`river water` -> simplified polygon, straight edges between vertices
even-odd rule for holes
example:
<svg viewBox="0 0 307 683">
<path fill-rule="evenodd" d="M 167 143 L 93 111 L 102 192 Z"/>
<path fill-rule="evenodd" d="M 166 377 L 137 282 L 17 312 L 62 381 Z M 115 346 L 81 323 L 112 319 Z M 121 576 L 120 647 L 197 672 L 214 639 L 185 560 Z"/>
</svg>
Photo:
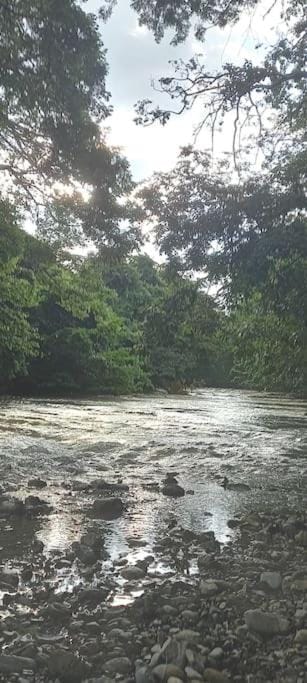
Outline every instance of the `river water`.
<svg viewBox="0 0 307 683">
<path fill-rule="evenodd" d="M 228 520 L 243 511 L 300 505 L 305 496 L 307 479 L 307 402 L 283 396 L 244 391 L 204 389 L 187 396 L 158 396 L 81 400 L 52 400 L 48 399 L 2 400 L 0 407 L 0 477 L 15 486 L 18 496 L 30 495 L 26 482 L 32 477 L 42 477 L 49 485 L 38 494 L 53 505 L 53 513 L 34 522 L 30 532 L 26 523 L 18 523 L 13 527 L 0 520 L 0 545 L 6 559 L 24 554 L 34 534 L 44 542 L 46 551 L 64 550 L 79 537 L 87 523 L 86 506 L 89 502 L 88 495 L 81 492 L 70 492 L 66 485 L 76 481 L 88 482 L 101 476 L 112 483 L 120 479 L 131 488 L 125 496 L 128 511 L 121 519 L 108 523 L 109 551 L 114 556 L 128 552 L 130 539 L 146 543 L 146 552 L 150 552 L 160 526 L 174 514 L 183 526 L 194 531 L 213 530 L 220 541 L 226 542 L 231 532 L 227 524 Z M 195 492 L 177 500 L 165 498 L 160 492 L 149 490 L 145 485 L 153 481 L 161 484 L 167 472 L 177 473 L 179 482 L 185 489 Z M 250 490 L 233 490 L 232 484 L 246 484 Z M 226 475 L 231 487 L 225 491 L 221 484 Z"/>
</svg>

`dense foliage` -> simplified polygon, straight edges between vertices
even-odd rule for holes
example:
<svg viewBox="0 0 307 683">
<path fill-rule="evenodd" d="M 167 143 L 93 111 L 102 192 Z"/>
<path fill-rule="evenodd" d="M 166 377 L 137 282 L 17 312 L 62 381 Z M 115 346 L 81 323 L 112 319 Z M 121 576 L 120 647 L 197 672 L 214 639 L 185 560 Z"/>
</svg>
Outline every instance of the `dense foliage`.
<svg viewBox="0 0 307 683">
<path fill-rule="evenodd" d="M 239 386 L 307 393 L 307 216 L 306 193 L 306 22 L 302 0 L 282 3 L 283 32 L 277 34 L 275 44 L 261 46 L 258 60 L 224 64 L 220 71 L 211 73 L 198 58 L 174 64 L 175 73 L 160 80 L 160 85 L 184 111 L 198 101 L 204 105 L 200 126 L 210 123 L 213 130 L 233 116 L 233 161 L 213 161 L 207 153 L 191 148 L 184 148 L 173 171 L 156 174 L 135 193 L 128 162 L 117 149 L 107 146 L 101 126 L 111 109 L 105 82 L 108 69 L 97 18 L 76 1 L 0 0 L 0 145 L 0 390 L 28 393 L 123 393 L 151 391 L 156 386 L 175 392 L 196 383 Z M 193 27 L 198 40 L 205 40 L 209 25 L 224 27 L 239 21 L 244 11 L 258 7 L 259 0 L 150 1 L 130 0 L 142 24 L 151 29 L 158 41 L 171 28 L 174 44 L 184 41 Z M 138 106 L 139 121 L 168 123 L 172 113 L 145 102 Z M 139 251 L 150 223 L 164 261 L 161 266 Z M 253 150 L 260 144 L 265 163 L 255 171 L 247 156 L 243 165 L 244 129 Z M 106 20 L 116 1 L 105 0 L 99 13 Z M 36 236 L 31 236 L 22 229 L 29 217 Z"/>
<path fill-rule="evenodd" d="M 108 268 L 99 256 L 74 260 L 64 265 L 58 261 L 53 250 L 35 238 L 28 236 L 13 223 L 15 215 L 4 202 L 1 206 L 0 295 L 0 337 L 1 343 L 0 370 L 3 389 L 27 392 L 69 393 L 73 392 L 110 393 L 140 392 L 152 389 L 154 385 L 179 389 L 198 378 L 201 368 L 202 376 L 212 374 L 215 354 L 211 339 L 219 325 L 220 316 L 212 300 L 201 293 L 196 284 L 187 279 L 177 277 L 176 282 L 172 281 L 163 267 L 157 267 L 149 257 L 139 255 Z"/>
</svg>

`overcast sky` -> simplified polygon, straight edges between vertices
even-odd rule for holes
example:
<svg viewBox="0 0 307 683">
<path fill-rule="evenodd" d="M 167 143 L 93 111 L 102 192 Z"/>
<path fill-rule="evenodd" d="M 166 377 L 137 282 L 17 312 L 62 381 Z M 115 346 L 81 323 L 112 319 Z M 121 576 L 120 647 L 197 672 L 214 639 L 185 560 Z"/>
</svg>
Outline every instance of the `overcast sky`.
<svg viewBox="0 0 307 683">
<path fill-rule="evenodd" d="M 178 117 L 174 117 L 164 128 L 158 123 L 146 128 L 136 125 L 133 120 L 135 115 L 134 106 L 137 100 L 148 97 L 158 102 L 158 95 L 151 89 L 151 80 L 166 74 L 169 60 L 181 57 L 188 60 L 195 52 L 204 54 L 208 69 L 218 68 L 224 60 L 240 62 L 247 57 L 255 57 L 255 44 L 270 36 L 270 31 L 276 18 L 271 14 L 264 22 L 265 4 L 250 16 L 246 16 L 236 27 L 222 31 L 216 30 L 209 32 L 205 45 L 198 43 L 193 36 L 183 45 L 176 47 L 170 46 L 171 33 L 158 45 L 147 29 L 138 26 L 137 15 L 131 10 L 129 0 L 120 0 L 110 21 L 106 24 L 101 23 L 101 30 L 104 44 L 108 51 L 107 57 L 109 65 L 108 87 L 112 94 L 112 103 L 115 113 L 106 121 L 110 131 L 109 142 L 121 146 L 123 151 L 130 161 L 135 179 L 140 180 L 150 176 L 153 171 L 167 170 L 174 165 L 180 147 L 193 141 L 193 130 L 199 119 L 199 109 Z M 221 150 L 229 144 L 229 130 L 226 129 L 217 144 Z M 200 147 L 210 147 L 210 134 L 206 130 L 198 141 Z M 87 9 L 97 12 L 99 6 L 99 0 L 88 0 Z"/>
</svg>

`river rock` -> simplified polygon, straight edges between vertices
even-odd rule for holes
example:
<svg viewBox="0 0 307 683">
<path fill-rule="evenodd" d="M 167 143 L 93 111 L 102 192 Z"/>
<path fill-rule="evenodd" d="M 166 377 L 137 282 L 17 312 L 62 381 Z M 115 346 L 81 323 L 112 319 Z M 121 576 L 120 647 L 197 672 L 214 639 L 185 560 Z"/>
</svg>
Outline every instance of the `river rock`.
<svg viewBox="0 0 307 683">
<path fill-rule="evenodd" d="M 186 659 L 186 655 L 187 641 L 177 640 L 175 636 L 174 638 L 169 638 L 165 641 L 160 650 L 154 656 L 152 661 L 152 665 L 165 664 L 171 662 L 181 669 L 184 669 Z"/>
<path fill-rule="evenodd" d="M 203 676 L 205 681 L 209 683 L 228 683 L 229 680 L 226 674 L 213 668 L 205 668 Z"/>
<path fill-rule="evenodd" d="M 100 603 L 104 603 L 107 596 L 109 592 L 108 589 L 100 588 L 89 588 L 81 591 L 78 597 L 78 602 L 81 604 L 88 604 L 97 605 Z"/>
<path fill-rule="evenodd" d="M 93 504 L 92 509 L 94 516 L 99 517 L 106 520 L 113 520 L 123 515 L 124 509 L 124 505 L 121 499 L 113 497 L 108 498 L 96 499 Z"/>
<path fill-rule="evenodd" d="M 282 582 L 282 578 L 280 573 L 278 572 L 263 572 L 260 577 L 260 582 L 268 587 L 272 590 L 278 590 L 281 586 Z"/>
<path fill-rule="evenodd" d="M 95 488 L 96 490 L 105 491 L 121 492 L 125 492 L 129 491 L 129 486 L 125 484 L 117 482 L 113 483 L 112 482 L 108 482 L 101 478 L 101 479 L 94 480 L 91 484 L 92 488 Z"/>
<path fill-rule="evenodd" d="M 174 638 L 179 641 L 181 641 L 187 643 L 187 644 L 198 643 L 200 639 L 200 633 L 196 631 L 188 629 L 184 629 L 175 634 Z"/>
<path fill-rule="evenodd" d="M 209 657 L 212 659 L 217 660 L 222 659 L 223 655 L 224 655 L 223 651 L 221 647 L 216 647 L 210 652 Z"/>
<path fill-rule="evenodd" d="M 137 566 L 131 566 L 129 567 L 125 567 L 125 568 L 121 570 L 121 576 L 126 579 L 129 580 L 138 580 L 144 578 L 145 574 L 144 570 L 141 568 Z"/>
<path fill-rule="evenodd" d="M 17 573 L 11 572 L 0 571 L 0 583 L 2 583 L 6 584 L 15 588 L 18 586 L 19 582 L 19 577 Z"/>
<path fill-rule="evenodd" d="M 28 487 L 32 488 L 41 489 L 47 487 L 47 482 L 39 478 L 34 478 L 28 481 Z"/>
<path fill-rule="evenodd" d="M 300 545 L 307 547 L 307 530 L 301 530 L 295 537 L 295 541 Z"/>
<path fill-rule="evenodd" d="M 22 673 L 23 669 L 24 670 L 36 671 L 36 664 L 34 659 L 26 657 L 19 656 L 11 654 L 2 654 L 0 657 L 0 672 L 4 674 Z"/>
<path fill-rule="evenodd" d="M 23 502 L 16 498 L 4 496 L 0 498 L 0 516 L 8 516 L 23 515 L 25 511 L 25 507 Z"/>
<path fill-rule="evenodd" d="M 301 579 L 296 579 L 291 585 L 291 589 L 292 591 L 301 592 L 303 593 L 307 591 L 307 579 L 305 578 Z"/>
<path fill-rule="evenodd" d="M 113 674 L 114 675 L 119 674 L 124 675 L 128 674 L 131 670 L 132 666 L 130 659 L 127 657 L 115 657 L 105 662 L 104 667 L 105 671 L 109 674 Z"/>
<path fill-rule="evenodd" d="M 90 669 L 89 665 L 75 654 L 67 650 L 58 649 L 54 649 L 49 657 L 47 665 L 49 675 L 53 678 L 59 678 L 62 683 L 78 683 L 84 680 L 88 676 Z"/>
<path fill-rule="evenodd" d="M 204 580 L 200 582 L 200 591 L 201 595 L 207 596 L 209 597 L 214 595 L 218 593 L 220 589 L 215 581 L 211 579 L 207 579 L 209 580 Z"/>
<path fill-rule="evenodd" d="M 185 496 L 185 492 L 183 488 L 178 484 L 174 482 L 169 481 L 163 486 L 162 491 L 163 495 L 167 496 L 168 497 L 172 497 L 177 498 Z"/>
<path fill-rule="evenodd" d="M 297 632 L 294 641 L 296 643 L 306 645 L 307 643 L 307 629 L 302 629 L 298 631 Z"/>
<path fill-rule="evenodd" d="M 169 678 L 172 677 L 178 678 L 179 680 L 184 681 L 185 675 L 183 671 L 177 666 L 173 664 L 161 664 L 157 666 L 152 670 L 154 677 L 160 681 L 168 681 Z"/>
<path fill-rule="evenodd" d="M 270 613 L 255 609 L 246 611 L 244 615 L 245 622 L 249 630 L 265 637 L 272 637 L 275 635 L 282 635 L 287 633 L 289 629 L 289 623 L 287 619 L 275 613 Z"/>
<path fill-rule="evenodd" d="M 72 549 L 83 564 L 91 566 L 97 561 L 97 555 L 94 550 L 86 545 L 76 542 L 72 544 Z"/>
</svg>

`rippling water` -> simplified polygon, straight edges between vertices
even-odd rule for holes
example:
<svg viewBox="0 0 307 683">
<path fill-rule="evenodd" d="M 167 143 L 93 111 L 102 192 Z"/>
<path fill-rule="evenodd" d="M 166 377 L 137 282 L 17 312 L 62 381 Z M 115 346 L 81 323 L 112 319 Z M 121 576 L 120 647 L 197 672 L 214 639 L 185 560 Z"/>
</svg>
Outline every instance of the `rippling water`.
<svg viewBox="0 0 307 683">
<path fill-rule="evenodd" d="M 87 482 L 99 476 L 113 482 L 121 477 L 130 487 L 128 498 L 128 513 L 120 520 L 110 524 L 110 549 L 113 554 L 126 550 L 128 537 L 145 540 L 150 548 L 158 527 L 172 514 L 177 515 L 183 525 L 194 530 L 213 529 L 220 540 L 225 541 L 229 533 L 226 520 L 243 510 L 299 504 L 304 496 L 307 479 L 307 402 L 282 396 L 239 391 L 205 389 L 186 396 L 162 396 L 85 400 L 3 400 L 0 405 L 0 453 L 2 477 L 25 485 L 30 477 L 39 476 L 48 481 L 48 488 L 38 494 L 54 504 L 54 513 L 37 524 L 36 532 L 49 549 L 66 547 L 78 537 L 84 523 L 84 506 L 89 502 L 83 494 L 68 495 L 60 483 L 78 480 Z M 168 471 L 177 472 L 180 485 L 195 492 L 178 500 L 166 499 L 162 494 L 144 490 L 143 485 L 149 482 L 161 482 Z M 250 491 L 223 490 L 220 482 L 225 475 L 232 482 L 249 484 Z M 20 526 L 14 537 L 14 553 L 26 543 L 27 529 Z M 5 539 L 9 547 L 9 533 Z M 9 464 L 13 468 L 8 476 Z"/>
</svg>

